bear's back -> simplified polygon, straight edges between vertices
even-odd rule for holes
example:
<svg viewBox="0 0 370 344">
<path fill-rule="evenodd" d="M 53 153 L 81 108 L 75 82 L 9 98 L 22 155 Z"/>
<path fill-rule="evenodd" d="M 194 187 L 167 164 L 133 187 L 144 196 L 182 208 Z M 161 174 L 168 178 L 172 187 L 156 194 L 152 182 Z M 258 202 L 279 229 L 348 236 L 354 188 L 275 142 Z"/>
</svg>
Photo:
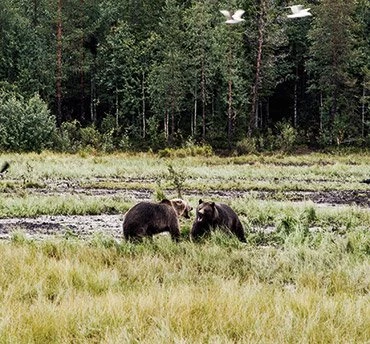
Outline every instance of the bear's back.
<svg viewBox="0 0 370 344">
<path fill-rule="evenodd" d="M 232 208 L 226 204 L 222 203 L 216 203 L 215 206 L 219 214 L 219 221 L 218 225 L 225 226 L 231 229 L 232 228 L 239 225 L 240 222 L 238 216 Z"/>
</svg>

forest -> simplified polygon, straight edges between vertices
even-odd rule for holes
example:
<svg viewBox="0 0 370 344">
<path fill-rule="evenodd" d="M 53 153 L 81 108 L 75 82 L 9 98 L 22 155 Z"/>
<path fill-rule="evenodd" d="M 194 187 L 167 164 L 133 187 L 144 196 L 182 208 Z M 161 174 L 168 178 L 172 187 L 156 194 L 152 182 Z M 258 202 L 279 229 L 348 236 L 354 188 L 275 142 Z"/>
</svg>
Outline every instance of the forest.
<svg viewBox="0 0 370 344">
<path fill-rule="evenodd" d="M 368 147 L 370 143 L 370 2 L 366 0 L 306 0 L 299 3 L 310 9 L 312 16 L 292 19 L 286 16 L 291 12 L 288 6 L 297 4 L 284 0 L 155 0 L 2 0 L 0 4 L 0 149 L 9 151 L 72 150 L 85 146 L 106 150 L 156 150 L 190 144 L 206 144 L 215 149 L 236 149 L 242 153 L 261 150 L 288 149 L 298 145 L 313 147 L 348 145 Z M 243 21 L 235 25 L 228 25 L 219 10 L 244 10 Z"/>
</svg>

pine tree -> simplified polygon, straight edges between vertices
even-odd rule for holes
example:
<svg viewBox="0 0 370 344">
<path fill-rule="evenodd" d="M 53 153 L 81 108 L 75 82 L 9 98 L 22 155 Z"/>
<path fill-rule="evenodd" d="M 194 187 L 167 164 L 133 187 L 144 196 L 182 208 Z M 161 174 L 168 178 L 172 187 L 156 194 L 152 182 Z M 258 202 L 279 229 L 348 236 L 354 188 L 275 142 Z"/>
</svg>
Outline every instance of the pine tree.
<svg viewBox="0 0 370 344">
<path fill-rule="evenodd" d="M 186 60 L 184 55 L 183 48 L 182 13 L 180 5 L 174 0 L 167 0 L 162 13 L 159 32 L 159 46 L 161 53 L 158 57 L 157 62 L 154 64 L 149 77 L 149 86 L 151 102 L 157 115 L 162 115 L 165 136 L 169 144 L 174 143 L 176 129 L 176 123 L 179 119 L 185 94 L 186 78 L 184 78 L 185 72 L 185 64 Z"/>
<path fill-rule="evenodd" d="M 354 34 L 355 24 L 352 17 L 354 10 L 355 0 L 323 0 L 315 9 L 315 14 L 312 28 L 309 33 L 311 44 L 310 52 L 311 58 L 307 64 L 308 69 L 312 77 L 312 85 L 311 90 L 319 93 L 320 97 L 320 126 L 322 134 L 328 139 L 330 143 L 335 142 L 339 144 L 350 129 L 350 114 L 353 108 L 353 99 L 351 93 L 351 89 L 354 81 L 349 72 L 350 61 L 354 58 Z"/>
</svg>

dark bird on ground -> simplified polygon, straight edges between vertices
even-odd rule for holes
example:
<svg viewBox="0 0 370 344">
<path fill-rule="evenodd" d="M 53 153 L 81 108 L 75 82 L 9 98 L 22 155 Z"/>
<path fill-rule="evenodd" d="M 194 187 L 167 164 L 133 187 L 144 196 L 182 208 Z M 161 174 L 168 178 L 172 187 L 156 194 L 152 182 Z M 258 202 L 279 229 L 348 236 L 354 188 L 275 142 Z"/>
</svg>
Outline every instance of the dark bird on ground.
<svg viewBox="0 0 370 344">
<path fill-rule="evenodd" d="M 370 184 L 370 179 L 365 179 L 360 182 L 363 183 Z"/>
<path fill-rule="evenodd" d="M 8 162 L 4 162 L 3 166 L 1 167 L 0 174 L 4 173 L 10 166 Z"/>
</svg>

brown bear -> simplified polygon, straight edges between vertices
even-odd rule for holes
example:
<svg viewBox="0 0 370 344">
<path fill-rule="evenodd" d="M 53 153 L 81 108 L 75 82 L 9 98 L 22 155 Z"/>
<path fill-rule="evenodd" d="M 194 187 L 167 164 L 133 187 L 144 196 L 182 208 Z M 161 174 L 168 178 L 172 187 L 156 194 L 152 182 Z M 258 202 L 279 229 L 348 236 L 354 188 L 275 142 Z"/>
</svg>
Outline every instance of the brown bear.
<svg viewBox="0 0 370 344">
<path fill-rule="evenodd" d="M 217 227 L 221 229 L 234 234 L 242 242 L 246 242 L 246 240 L 243 227 L 236 213 L 227 205 L 222 203 L 208 202 L 204 202 L 201 200 L 199 200 L 199 204 L 196 210 L 196 217 L 193 224 L 190 235 L 192 239 L 197 239 L 208 233 L 212 230 L 216 229 Z"/>
<path fill-rule="evenodd" d="M 181 199 L 174 199 L 170 200 L 164 199 L 160 203 L 142 202 L 139 203 L 134 206 L 125 214 L 123 222 L 123 233 L 126 240 L 131 240 L 140 241 L 145 237 L 151 237 L 156 234 L 164 232 L 169 232 L 173 240 L 178 241 L 180 237 L 179 217 L 182 216 L 186 218 L 190 218 L 189 213 L 193 208 L 185 201 Z"/>
</svg>

